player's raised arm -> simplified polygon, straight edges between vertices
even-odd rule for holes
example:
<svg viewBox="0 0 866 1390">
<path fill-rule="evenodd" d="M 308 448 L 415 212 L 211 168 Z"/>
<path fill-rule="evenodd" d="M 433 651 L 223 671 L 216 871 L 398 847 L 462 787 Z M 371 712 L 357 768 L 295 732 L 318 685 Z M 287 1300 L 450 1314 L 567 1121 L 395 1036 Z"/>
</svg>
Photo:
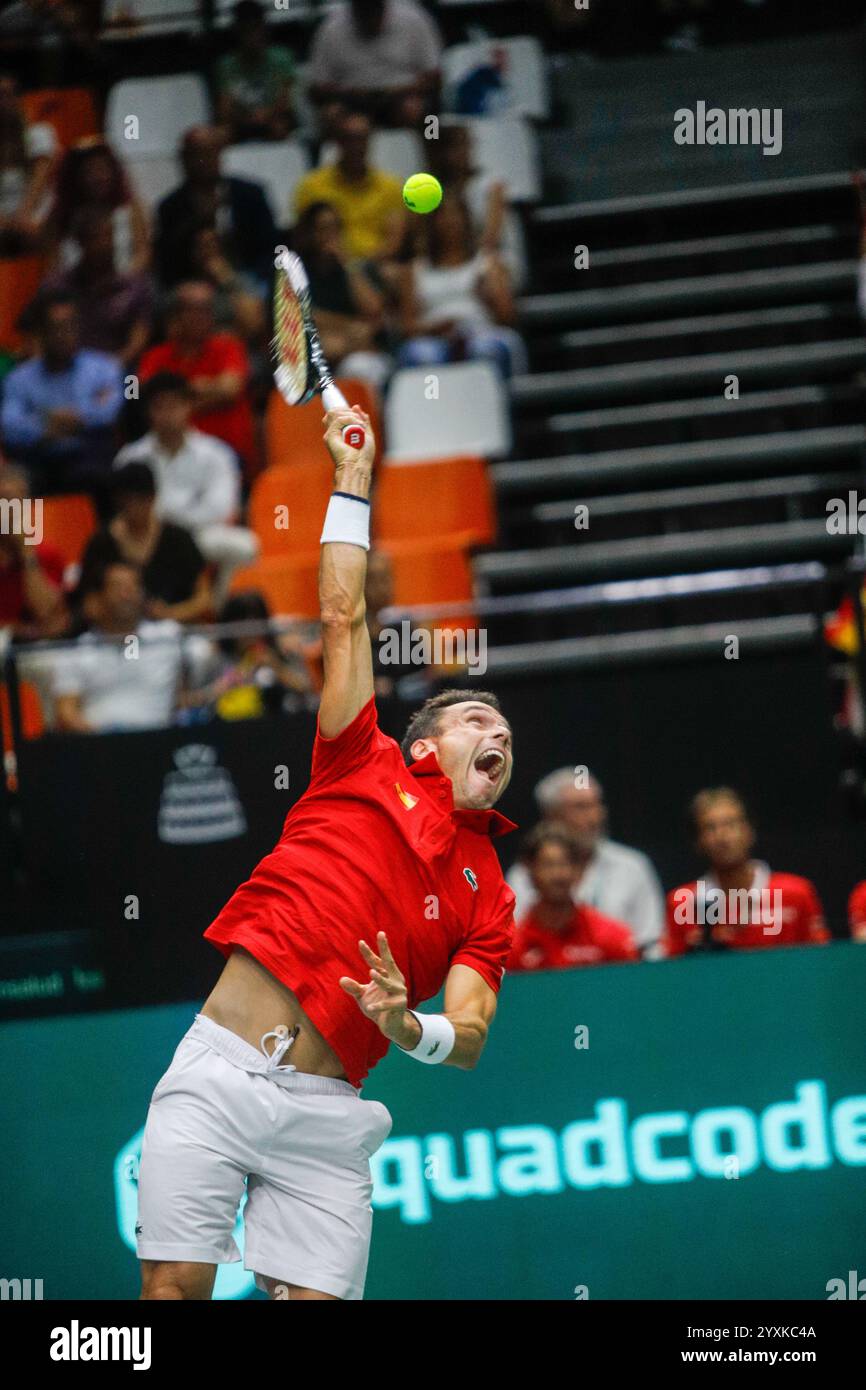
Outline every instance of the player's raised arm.
<svg viewBox="0 0 866 1390">
<path fill-rule="evenodd" d="M 369 417 L 357 408 L 329 411 L 325 418 L 325 441 L 335 465 L 334 489 L 323 528 L 319 574 L 319 602 L 322 631 L 324 680 L 319 712 L 319 729 L 324 738 L 334 738 L 349 725 L 374 692 L 371 646 L 365 618 L 364 594 L 369 543 L 370 490 L 375 441 Z M 367 434 L 361 450 L 350 447 L 342 439 L 343 426 L 361 421 Z"/>
</svg>

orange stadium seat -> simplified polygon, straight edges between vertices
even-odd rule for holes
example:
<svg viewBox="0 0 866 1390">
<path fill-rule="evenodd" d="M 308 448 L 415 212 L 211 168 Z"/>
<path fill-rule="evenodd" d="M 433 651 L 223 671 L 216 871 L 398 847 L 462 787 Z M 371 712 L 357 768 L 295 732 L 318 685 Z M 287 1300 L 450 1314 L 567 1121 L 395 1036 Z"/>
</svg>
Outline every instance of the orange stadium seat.
<svg viewBox="0 0 866 1390">
<path fill-rule="evenodd" d="M 305 405 L 297 407 L 289 407 L 277 391 L 273 391 L 268 400 L 265 419 L 266 452 L 268 468 L 296 465 L 311 459 L 320 459 L 327 456 L 323 443 L 322 418 L 325 410 L 319 395 Z M 350 402 L 358 404 L 370 415 L 381 453 L 381 428 L 378 402 L 373 391 L 365 383 L 351 379 L 338 379 L 336 383 Z"/>
<path fill-rule="evenodd" d="M 0 349 L 18 350 L 23 345 L 23 336 L 16 327 L 19 316 L 35 295 L 43 276 L 44 262 L 43 257 L 30 256 L 10 259 L 0 259 Z"/>
<path fill-rule="evenodd" d="M 471 535 L 467 533 L 442 540 L 393 542 L 381 546 L 392 558 L 394 583 L 394 606 L 398 608 L 429 604 L 442 605 L 446 610 L 432 621 L 422 617 L 413 621 L 413 629 L 426 628 L 432 632 L 447 630 L 454 634 L 464 633 L 478 628 L 477 618 L 471 610 L 448 614 L 447 605 L 471 603 L 473 596 L 473 578 L 468 551 Z M 446 645 L 436 663 L 437 669 L 448 671 L 453 664 L 447 654 L 457 655 L 454 645 Z"/>
<path fill-rule="evenodd" d="M 273 616 L 294 616 L 311 619 L 318 617 L 318 574 L 319 554 L 310 552 L 300 557 L 277 555 L 263 556 L 251 565 L 236 571 L 231 582 L 231 592 L 257 590 L 264 595 Z"/>
<path fill-rule="evenodd" d="M 472 537 L 471 544 L 489 544 L 495 539 L 496 523 L 493 490 L 485 462 L 480 457 L 456 457 L 415 464 L 384 464 L 378 473 L 375 497 L 374 521 L 378 543 L 401 540 L 423 540 L 469 532 Z"/>
<path fill-rule="evenodd" d="M 82 494 L 70 494 L 43 498 L 43 538 L 60 551 L 66 564 L 76 563 L 80 560 L 87 542 L 97 529 L 97 515 L 91 498 Z"/>
<path fill-rule="evenodd" d="M 319 457 L 288 465 L 269 468 L 258 475 L 252 486 L 248 512 L 249 524 L 261 541 L 262 556 L 294 557 L 318 552 L 322 525 L 333 485 L 333 465 L 320 446 Z M 287 513 L 278 516 L 276 508 L 287 508 Z M 279 520 L 284 524 L 274 525 Z"/>
<path fill-rule="evenodd" d="M 42 122 L 50 124 L 54 127 L 59 144 L 65 149 L 81 138 L 97 135 L 101 132 L 101 124 L 92 94 L 84 88 L 46 88 L 23 94 L 21 103 L 28 122 L 33 123 Z"/>
<path fill-rule="evenodd" d="M 467 532 L 442 539 L 393 541 L 383 542 L 380 548 L 391 557 L 394 576 L 394 605 L 398 607 L 431 604 L 463 603 L 473 599 L 473 579 L 468 550 L 473 535 Z"/>
</svg>

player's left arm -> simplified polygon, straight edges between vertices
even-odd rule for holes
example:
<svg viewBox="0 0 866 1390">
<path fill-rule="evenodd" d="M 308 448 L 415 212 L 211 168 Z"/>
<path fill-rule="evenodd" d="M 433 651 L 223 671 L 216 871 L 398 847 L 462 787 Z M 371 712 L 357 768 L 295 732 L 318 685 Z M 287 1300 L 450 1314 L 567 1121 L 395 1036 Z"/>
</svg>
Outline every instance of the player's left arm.
<svg viewBox="0 0 866 1390">
<path fill-rule="evenodd" d="M 362 1013 L 376 1024 L 385 1037 L 407 1051 L 415 1050 L 421 1038 L 421 1027 L 413 1013 L 409 1011 L 405 978 L 393 958 L 385 932 L 377 933 L 378 953 L 373 951 L 364 940 L 359 941 L 359 950 L 369 969 L 369 982 L 365 984 L 344 975 L 339 982 L 342 988 L 355 999 Z M 444 1014 L 454 1029 L 454 1044 L 443 1064 L 471 1070 L 477 1065 L 496 1011 L 497 1000 L 495 992 L 473 968 L 457 962 L 449 969 L 445 986 Z"/>
</svg>

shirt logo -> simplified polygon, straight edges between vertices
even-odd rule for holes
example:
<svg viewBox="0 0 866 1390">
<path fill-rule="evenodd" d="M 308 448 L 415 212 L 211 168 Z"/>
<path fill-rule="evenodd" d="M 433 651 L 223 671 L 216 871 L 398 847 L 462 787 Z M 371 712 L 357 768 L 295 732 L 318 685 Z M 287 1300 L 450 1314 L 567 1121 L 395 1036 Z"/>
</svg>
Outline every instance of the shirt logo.
<svg viewBox="0 0 866 1390">
<path fill-rule="evenodd" d="M 395 783 L 395 788 L 402 803 L 407 810 L 412 810 L 418 804 L 419 798 L 408 793 L 403 789 L 399 783 Z"/>
<path fill-rule="evenodd" d="M 478 881 L 475 874 L 471 868 L 465 867 L 463 870 L 463 874 L 473 891 L 478 891 Z"/>
</svg>

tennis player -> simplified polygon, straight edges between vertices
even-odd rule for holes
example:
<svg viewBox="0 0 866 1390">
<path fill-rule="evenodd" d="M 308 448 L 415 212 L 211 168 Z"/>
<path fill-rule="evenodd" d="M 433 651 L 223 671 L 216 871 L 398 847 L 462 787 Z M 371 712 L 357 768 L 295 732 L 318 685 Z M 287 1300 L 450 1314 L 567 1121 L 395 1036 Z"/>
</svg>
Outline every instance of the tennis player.
<svg viewBox="0 0 866 1390">
<path fill-rule="evenodd" d="M 514 895 L 504 882 L 491 838 L 516 827 L 493 808 L 512 772 L 512 734 L 493 694 L 451 690 L 430 699 L 412 719 L 401 747 L 377 727 L 371 651 L 363 599 L 369 537 L 371 467 L 376 447 L 369 418 L 356 408 L 327 413 L 325 441 L 335 464 L 335 486 L 322 531 L 319 591 L 324 657 L 324 681 L 308 789 L 288 814 L 282 836 L 205 933 L 227 959 L 217 984 L 182 1041 L 150 1100 L 140 1165 L 137 1240 L 145 1299 L 209 1299 L 218 1264 L 241 1259 L 232 1232 L 246 1183 L 244 1264 L 272 1299 L 362 1299 L 372 1223 L 370 1158 L 390 1132 L 392 1119 L 384 1104 L 360 1098 L 359 1087 L 393 1042 L 409 1065 L 475 1066 L 485 1043 L 512 939 Z M 343 443 L 342 427 L 362 420 L 367 434 L 361 451 Z M 444 1013 L 419 1013 L 417 1004 L 436 995 L 445 983 Z"/>
</svg>

